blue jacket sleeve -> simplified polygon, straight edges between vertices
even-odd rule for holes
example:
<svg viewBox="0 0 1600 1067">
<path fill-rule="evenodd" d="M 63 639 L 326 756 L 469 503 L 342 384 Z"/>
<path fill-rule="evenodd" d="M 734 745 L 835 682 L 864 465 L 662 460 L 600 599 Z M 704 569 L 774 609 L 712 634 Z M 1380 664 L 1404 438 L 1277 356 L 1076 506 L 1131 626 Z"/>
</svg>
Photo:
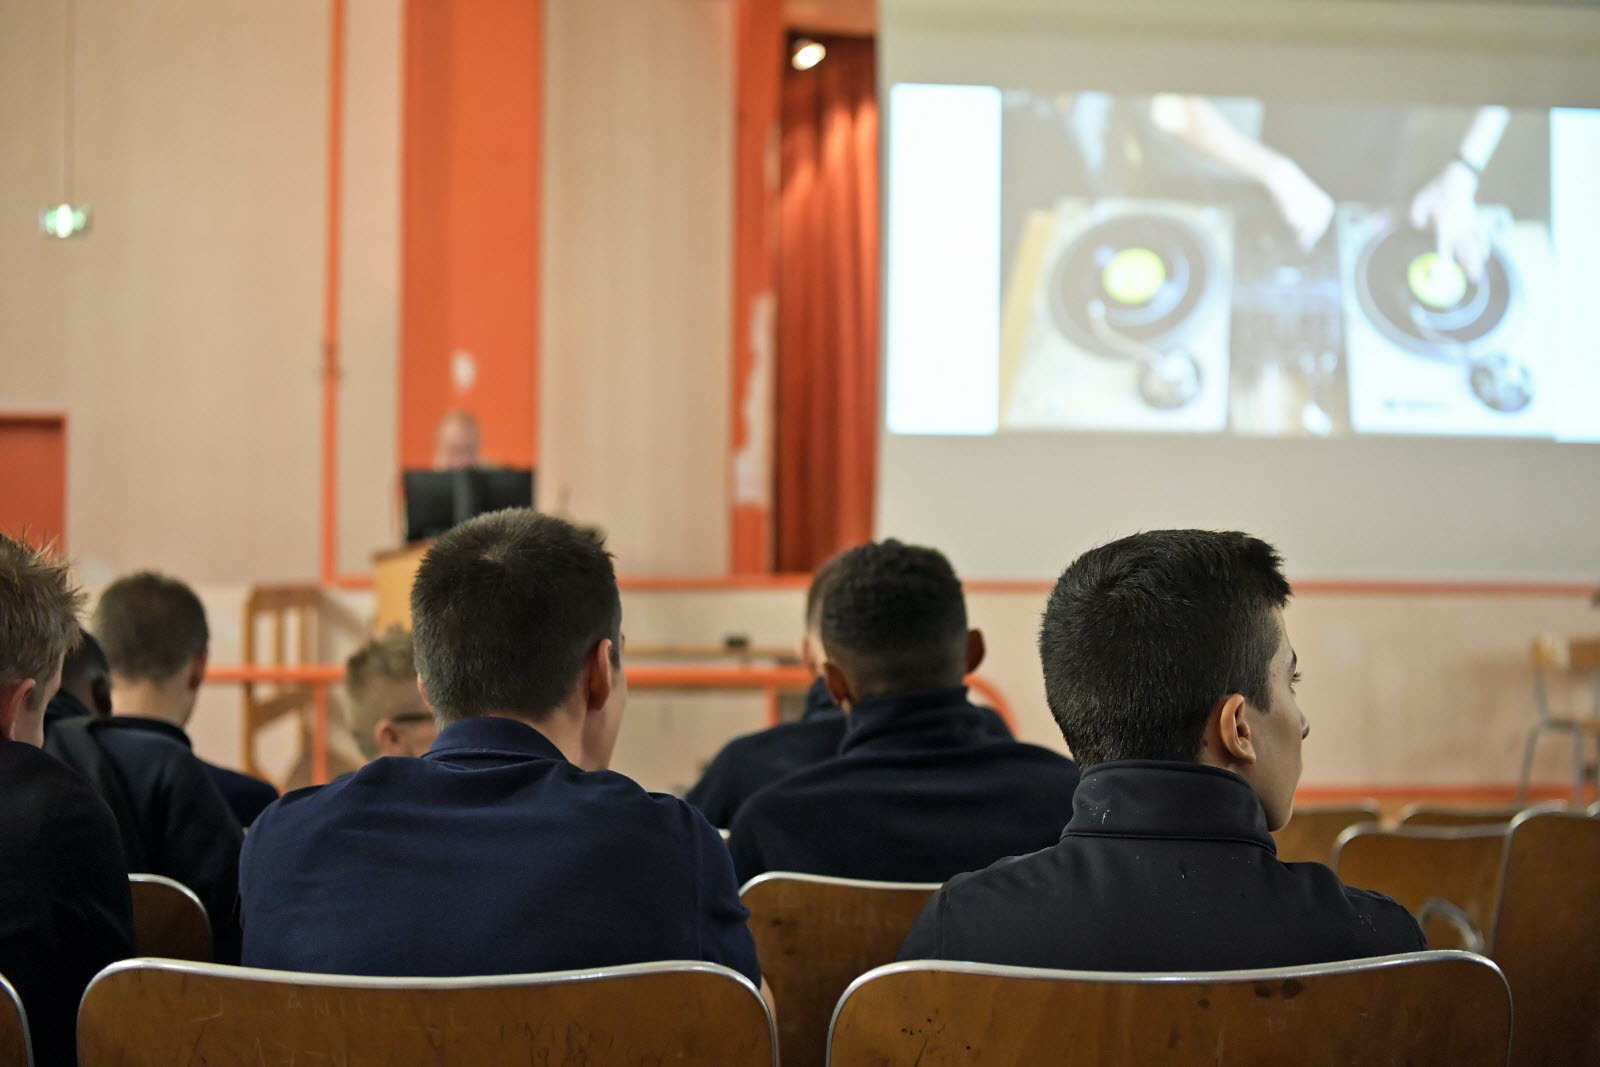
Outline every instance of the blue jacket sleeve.
<svg viewBox="0 0 1600 1067">
<path fill-rule="evenodd" d="M 699 910 L 701 959 L 733 968 L 759 986 L 761 977 L 753 938 L 747 926 L 749 912 L 740 901 L 731 858 L 726 844 L 718 833 L 696 812 L 691 811 L 698 880 L 697 895 Z"/>
</svg>

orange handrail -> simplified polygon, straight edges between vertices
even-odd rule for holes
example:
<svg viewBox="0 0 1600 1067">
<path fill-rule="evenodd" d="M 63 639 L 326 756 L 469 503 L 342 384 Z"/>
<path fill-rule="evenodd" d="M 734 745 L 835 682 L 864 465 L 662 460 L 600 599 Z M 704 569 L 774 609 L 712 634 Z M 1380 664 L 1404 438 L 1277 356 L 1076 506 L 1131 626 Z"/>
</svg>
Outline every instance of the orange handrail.
<svg viewBox="0 0 1600 1067">
<path fill-rule="evenodd" d="M 629 665 L 626 676 L 631 689 L 760 690 L 767 698 L 769 726 L 777 723 L 777 697 L 780 692 L 801 692 L 812 684 L 813 674 L 801 666 L 721 666 Z M 304 665 L 215 665 L 208 669 L 206 681 L 217 684 L 237 684 L 249 682 L 309 685 L 314 689 L 319 707 L 326 708 L 327 687 L 343 680 L 345 673 L 343 664 L 308 664 Z M 1016 723 L 1013 709 L 1000 688 L 979 674 L 967 677 L 967 685 L 980 695 L 1015 733 Z M 313 735 L 313 767 L 326 767 L 327 726 L 325 714 L 318 714 Z"/>
</svg>

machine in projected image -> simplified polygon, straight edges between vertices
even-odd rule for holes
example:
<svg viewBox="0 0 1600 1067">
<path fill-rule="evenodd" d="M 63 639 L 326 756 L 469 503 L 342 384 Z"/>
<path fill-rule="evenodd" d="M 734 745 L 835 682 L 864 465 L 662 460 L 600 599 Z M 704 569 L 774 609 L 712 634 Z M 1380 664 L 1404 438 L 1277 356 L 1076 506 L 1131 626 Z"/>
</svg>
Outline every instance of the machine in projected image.
<svg viewBox="0 0 1600 1067">
<path fill-rule="evenodd" d="M 1481 208 L 1491 248 L 1476 279 L 1454 260 L 1441 256 L 1429 235 L 1396 221 L 1390 213 L 1346 205 L 1338 221 L 1345 301 L 1351 421 L 1359 432 L 1549 436 L 1552 432 L 1552 392 L 1548 363 L 1555 343 L 1549 295 L 1553 281 L 1548 227 L 1542 222 L 1515 221 L 1505 207 Z"/>
<path fill-rule="evenodd" d="M 1008 429 L 1064 428 L 1193 431 L 1220 430 L 1226 423 L 1231 256 L 1230 218 L 1224 210 L 1158 201 L 1087 201 L 1064 198 L 1054 211 L 1031 215 L 1012 270 L 1001 350 L 1001 427 Z"/>
</svg>

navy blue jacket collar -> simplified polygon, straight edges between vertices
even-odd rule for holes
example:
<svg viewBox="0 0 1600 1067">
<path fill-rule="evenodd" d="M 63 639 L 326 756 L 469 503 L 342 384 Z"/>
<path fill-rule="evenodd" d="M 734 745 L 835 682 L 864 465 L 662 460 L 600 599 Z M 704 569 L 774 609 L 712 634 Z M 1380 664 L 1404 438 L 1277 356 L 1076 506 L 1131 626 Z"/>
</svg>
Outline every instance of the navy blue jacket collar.
<svg viewBox="0 0 1600 1067">
<path fill-rule="evenodd" d="M 558 747 L 533 726 L 516 720 L 494 716 L 476 716 L 456 721 L 442 729 L 424 759 L 446 758 L 459 754 L 496 754 L 524 758 L 551 759 L 565 761 L 565 757 Z"/>
<path fill-rule="evenodd" d="M 994 739 L 985 735 L 983 713 L 968 701 L 966 686 L 874 697 L 857 703 L 849 712 L 841 754 L 870 749 L 926 749 L 978 743 Z"/>
<path fill-rule="evenodd" d="M 152 718 L 136 716 L 114 715 L 100 721 L 110 727 L 114 727 L 140 730 L 160 735 L 192 749 L 192 742 L 183 729 L 166 721 Z"/>
<path fill-rule="evenodd" d="M 835 718 L 843 714 L 843 710 L 835 703 L 824 679 L 819 677 L 813 681 L 805 695 L 805 706 L 801 721 Z"/>
<path fill-rule="evenodd" d="M 1275 851 L 1275 843 L 1269 831 L 1259 797 L 1246 781 L 1234 773 L 1202 764 L 1146 760 L 1127 760 L 1101 763 L 1084 772 L 1074 795 L 1072 816 L 1063 836 L 1131 836 L 1243 841 Z"/>
</svg>

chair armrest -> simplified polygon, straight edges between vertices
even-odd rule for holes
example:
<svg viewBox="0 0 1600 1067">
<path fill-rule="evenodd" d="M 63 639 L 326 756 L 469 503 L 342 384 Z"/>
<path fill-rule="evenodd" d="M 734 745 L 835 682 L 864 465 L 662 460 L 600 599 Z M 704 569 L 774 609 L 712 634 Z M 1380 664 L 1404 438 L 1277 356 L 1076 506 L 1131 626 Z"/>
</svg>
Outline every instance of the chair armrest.
<svg viewBox="0 0 1600 1067">
<path fill-rule="evenodd" d="M 1419 923 L 1426 929 L 1430 920 L 1437 919 L 1446 923 L 1455 929 L 1461 940 L 1463 950 L 1481 954 L 1485 951 L 1485 940 L 1483 934 L 1461 908 L 1444 898 L 1434 897 L 1424 902 L 1417 916 Z"/>
</svg>

